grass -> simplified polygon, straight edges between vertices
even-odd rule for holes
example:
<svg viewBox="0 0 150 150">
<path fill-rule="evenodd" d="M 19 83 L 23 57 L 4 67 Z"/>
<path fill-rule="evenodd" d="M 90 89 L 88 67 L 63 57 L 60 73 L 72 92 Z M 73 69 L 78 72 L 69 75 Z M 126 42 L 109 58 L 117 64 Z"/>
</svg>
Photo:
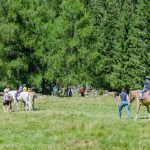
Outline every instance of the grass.
<svg viewBox="0 0 150 150">
<path fill-rule="evenodd" d="M 131 107 L 131 111 L 132 119 L 130 120 L 126 119 L 127 115 L 124 109 L 123 112 L 123 117 L 120 121 L 118 118 L 118 115 L 115 98 L 110 96 L 106 97 L 102 96 L 96 98 L 88 97 L 82 98 L 78 96 L 70 98 L 63 98 L 48 96 L 43 97 L 36 100 L 35 111 L 33 112 L 24 112 L 26 111 L 4 113 L 0 109 L 0 150 L 150 150 L 150 144 L 149 140 L 150 138 L 149 131 L 150 123 L 148 119 L 147 120 L 148 115 L 145 108 L 142 107 L 139 115 L 140 119 L 136 121 L 133 118 L 135 114 L 135 107 L 133 103 Z"/>
</svg>

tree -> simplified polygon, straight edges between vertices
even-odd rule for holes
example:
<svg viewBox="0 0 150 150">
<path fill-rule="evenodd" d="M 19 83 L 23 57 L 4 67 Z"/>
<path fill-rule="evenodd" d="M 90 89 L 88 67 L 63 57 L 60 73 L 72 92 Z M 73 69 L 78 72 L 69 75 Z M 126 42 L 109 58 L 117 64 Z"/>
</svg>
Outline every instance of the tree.
<svg viewBox="0 0 150 150">
<path fill-rule="evenodd" d="M 52 79 L 57 78 L 61 82 L 66 83 L 64 84 L 71 82 L 72 84 L 76 84 L 80 83 L 85 80 L 86 81 L 88 80 L 87 71 L 87 64 L 87 58 L 89 54 L 90 41 L 91 35 L 92 37 L 93 28 L 90 14 L 86 12 L 86 11 L 83 4 L 78 0 L 72 0 L 68 1 L 64 0 L 61 5 L 61 7 L 60 16 L 56 18 L 51 28 L 49 36 L 50 35 L 55 35 L 49 37 L 50 39 L 49 41 L 53 47 L 53 49 L 49 55 L 48 58 L 48 63 L 47 78 L 51 78 Z"/>
<path fill-rule="evenodd" d="M 150 62 L 149 63 L 150 57 L 150 48 L 149 44 L 150 34 L 149 18 L 150 10 L 149 5 L 150 7 L 150 2 L 148 1 L 143 0 L 139 0 L 136 7 L 135 14 L 132 19 L 130 26 L 131 29 L 129 33 L 129 40 L 128 38 L 129 46 L 128 51 L 129 59 L 127 64 L 126 65 L 127 70 L 126 72 L 129 76 L 128 82 L 130 82 L 130 87 L 133 89 L 141 88 L 141 86 L 143 82 L 144 77 L 149 74 L 149 70 Z"/>
</svg>

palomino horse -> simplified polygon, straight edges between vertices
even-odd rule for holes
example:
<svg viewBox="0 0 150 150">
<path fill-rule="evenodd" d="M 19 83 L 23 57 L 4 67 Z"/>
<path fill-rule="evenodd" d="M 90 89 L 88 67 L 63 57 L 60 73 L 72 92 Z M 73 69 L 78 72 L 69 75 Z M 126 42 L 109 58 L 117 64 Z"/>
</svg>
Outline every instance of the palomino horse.
<svg viewBox="0 0 150 150">
<path fill-rule="evenodd" d="M 13 99 L 14 103 L 17 107 L 17 112 L 19 109 L 19 107 L 18 102 L 23 101 L 25 104 L 26 111 L 29 110 L 33 110 L 34 106 L 34 99 L 36 95 L 33 91 L 32 93 L 30 92 L 21 92 L 19 96 L 17 96 L 17 102 L 16 99 L 16 92 L 18 91 L 10 91 L 8 92 L 11 98 Z"/>
<path fill-rule="evenodd" d="M 146 92 L 144 95 L 144 100 L 143 100 L 138 99 L 142 96 L 141 95 L 140 91 L 132 91 L 132 93 L 131 91 L 129 95 L 130 103 L 133 103 L 131 102 L 136 101 L 136 114 L 135 119 L 138 119 L 138 116 L 140 108 L 142 105 L 146 107 L 147 109 L 148 114 L 149 112 L 149 121 L 150 119 L 150 112 L 149 108 L 150 102 L 150 91 Z"/>
</svg>

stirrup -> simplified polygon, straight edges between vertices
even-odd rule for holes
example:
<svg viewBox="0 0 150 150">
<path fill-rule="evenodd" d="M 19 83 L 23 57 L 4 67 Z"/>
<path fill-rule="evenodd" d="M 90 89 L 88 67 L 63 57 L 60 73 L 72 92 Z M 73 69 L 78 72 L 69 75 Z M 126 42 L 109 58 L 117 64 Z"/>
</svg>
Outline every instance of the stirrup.
<svg viewBox="0 0 150 150">
<path fill-rule="evenodd" d="M 142 96 L 138 98 L 140 99 L 138 100 L 144 100 L 144 97 Z"/>
</svg>

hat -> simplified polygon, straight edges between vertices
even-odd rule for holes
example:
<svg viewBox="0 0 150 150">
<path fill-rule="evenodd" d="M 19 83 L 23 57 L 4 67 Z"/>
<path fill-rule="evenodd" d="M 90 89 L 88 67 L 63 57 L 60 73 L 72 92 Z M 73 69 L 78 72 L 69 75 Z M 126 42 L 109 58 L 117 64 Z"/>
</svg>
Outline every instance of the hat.
<svg viewBox="0 0 150 150">
<path fill-rule="evenodd" d="M 150 76 L 147 76 L 144 78 L 150 80 Z"/>
<path fill-rule="evenodd" d="M 10 91 L 9 88 L 5 88 L 4 91 L 4 93 L 8 93 Z"/>
</svg>

